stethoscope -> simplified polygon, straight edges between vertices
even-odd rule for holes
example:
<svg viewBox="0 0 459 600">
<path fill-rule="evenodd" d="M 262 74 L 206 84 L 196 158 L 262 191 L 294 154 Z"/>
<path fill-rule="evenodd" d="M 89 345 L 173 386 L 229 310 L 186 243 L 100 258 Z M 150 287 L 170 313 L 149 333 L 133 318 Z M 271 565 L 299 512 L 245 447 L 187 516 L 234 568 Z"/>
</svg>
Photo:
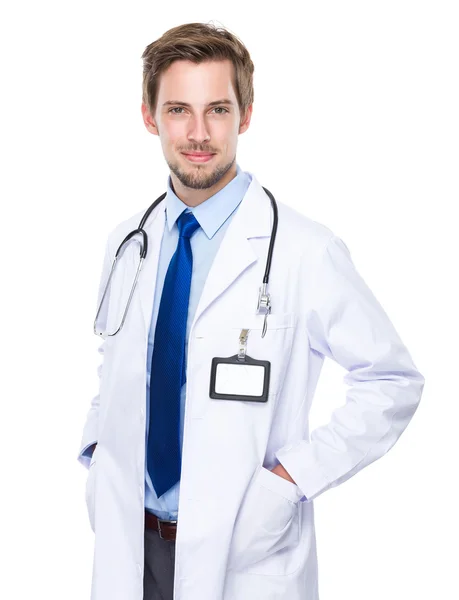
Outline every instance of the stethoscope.
<svg viewBox="0 0 459 600">
<path fill-rule="evenodd" d="M 97 312 L 94 322 L 94 333 L 99 336 L 104 338 L 114 336 L 120 331 L 124 324 L 126 317 L 146 254 L 148 249 L 148 236 L 144 229 L 145 224 L 150 215 L 155 208 L 166 196 L 168 192 L 165 192 L 153 202 L 153 203 L 145 212 L 139 224 L 138 228 L 132 231 L 126 236 L 117 249 L 111 269 Z M 125 309 L 119 326 L 114 332 L 110 333 L 97 330 L 97 321 L 117 263 L 127 243 L 136 235 L 141 235 L 141 241 L 135 240 L 140 245 L 140 258 L 135 277 Z M 273 250 L 276 237 L 278 220 L 278 213 L 277 204 L 274 197 L 268 189 L 262 186 L 264 190 L 268 195 L 271 201 L 274 216 L 263 283 L 259 290 L 257 309 L 257 314 L 265 314 L 262 333 L 262 337 L 264 337 L 267 329 L 267 318 L 271 311 L 272 306 L 269 293 L 266 292 L 269 279 Z"/>
</svg>

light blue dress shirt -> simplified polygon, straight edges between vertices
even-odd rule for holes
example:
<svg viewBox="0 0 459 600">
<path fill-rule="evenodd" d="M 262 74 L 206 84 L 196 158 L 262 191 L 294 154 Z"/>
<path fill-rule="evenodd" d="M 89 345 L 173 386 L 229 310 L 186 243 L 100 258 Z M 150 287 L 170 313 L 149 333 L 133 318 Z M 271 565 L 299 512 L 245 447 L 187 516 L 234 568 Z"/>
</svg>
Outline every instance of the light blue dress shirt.
<svg viewBox="0 0 459 600">
<path fill-rule="evenodd" d="M 183 211 L 192 212 L 198 221 L 200 226 L 190 239 L 193 258 L 193 263 L 188 312 L 185 345 L 185 369 L 188 347 L 188 339 L 191 326 L 204 284 L 214 258 L 233 215 L 243 198 L 252 179 L 249 173 L 244 172 L 236 163 L 236 176 L 223 188 L 196 207 L 189 207 L 177 197 L 172 188 L 170 175 L 168 178 L 167 193 L 165 200 L 166 222 L 161 244 L 156 285 L 148 343 L 147 364 L 146 445 L 149 425 L 150 371 L 155 329 L 164 281 L 169 264 L 177 246 L 179 234 L 176 220 Z M 180 485 L 180 481 L 163 495 L 159 500 L 155 494 L 147 468 L 147 455 L 145 465 L 145 508 L 162 519 L 177 520 Z M 184 410 L 187 384 L 186 381 L 181 390 L 180 427 L 180 446 L 183 442 Z"/>
</svg>

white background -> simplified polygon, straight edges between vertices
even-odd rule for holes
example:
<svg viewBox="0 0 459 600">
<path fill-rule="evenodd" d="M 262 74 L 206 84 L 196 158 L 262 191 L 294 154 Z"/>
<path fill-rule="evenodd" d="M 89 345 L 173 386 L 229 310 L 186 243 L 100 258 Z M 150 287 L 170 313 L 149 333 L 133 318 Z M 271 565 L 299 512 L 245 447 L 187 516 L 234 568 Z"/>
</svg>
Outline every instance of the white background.
<svg viewBox="0 0 459 600">
<path fill-rule="evenodd" d="M 148 134 L 141 119 L 141 52 L 170 27 L 191 21 L 213 22 L 227 27 L 245 43 L 255 64 L 255 99 L 251 126 L 239 139 L 237 159 L 278 199 L 331 228 L 349 247 L 354 263 L 390 317 L 426 381 L 421 404 L 405 433 L 386 456 L 315 501 L 321 600 L 458 599 L 458 401 L 458 243 L 456 213 L 458 201 L 458 19 L 456 2 L 416 0 L 254 3 L 176 2 L 80 2 L 10 2 L 1 15 L 1 215 L 2 417 L 1 421 L 2 479 L 0 545 L 2 557 L 0 597 L 10 600 L 40 597 L 71 600 L 89 599 L 93 544 L 84 497 L 86 472 L 76 458 L 87 410 L 97 390 L 98 340 L 92 332 L 98 282 L 107 233 L 120 221 L 146 207 L 165 190 L 168 173 L 158 137 Z M 329 420 L 332 410 L 344 402 L 343 368 L 326 360 L 312 410 L 312 428 Z"/>
</svg>

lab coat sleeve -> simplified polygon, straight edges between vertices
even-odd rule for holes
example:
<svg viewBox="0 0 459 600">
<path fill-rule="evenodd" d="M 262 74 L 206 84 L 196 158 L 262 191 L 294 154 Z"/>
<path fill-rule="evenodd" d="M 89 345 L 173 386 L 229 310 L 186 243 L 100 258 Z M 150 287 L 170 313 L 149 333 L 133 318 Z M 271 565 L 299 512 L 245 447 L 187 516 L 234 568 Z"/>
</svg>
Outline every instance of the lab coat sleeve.
<svg viewBox="0 0 459 600">
<path fill-rule="evenodd" d="M 313 430 L 310 435 L 311 440 L 300 439 L 279 449 L 275 455 L 305 495 L 308 503 L 328 489 L 339 485 L 386 453 L 403 433 L 419 404 L 424 385 L 424 378 L 415 366 L 410 355 L 385 312 L 354 266 L 348 248 L 339 237 L 332 235 L 325 245 L 322 257 L 317 264 L 307 317 L 307 329 L 311 350 L 332 359 L 347 370 L 343 380 L 350 387 L 346 392 L 346 402 L 334 410 L 328 423 Z"/>
<path fill-rule="evenodd" d="M 98 441 L 98 427 L 99 405 L 100 396 L 98 393 L 91 401 L 89 410 L 87 414 L 80 445 L 80 449 L 78 453 L 77 460 L 88 469 L 90 464 L 92 453 L 89 447 Z M 113 256 L 111 251 L 110 236 L 106 244 L 101 276 L 100 278 L 96 310 L 97 311 L 111 268 L 113 260 Z M 99 365 L 97 371 L 100 383 L 103 366 L 103 359 Z M 104 352 L 105 341 L 99 346 L 98 351 L 103 357 Z"/>
</svg>

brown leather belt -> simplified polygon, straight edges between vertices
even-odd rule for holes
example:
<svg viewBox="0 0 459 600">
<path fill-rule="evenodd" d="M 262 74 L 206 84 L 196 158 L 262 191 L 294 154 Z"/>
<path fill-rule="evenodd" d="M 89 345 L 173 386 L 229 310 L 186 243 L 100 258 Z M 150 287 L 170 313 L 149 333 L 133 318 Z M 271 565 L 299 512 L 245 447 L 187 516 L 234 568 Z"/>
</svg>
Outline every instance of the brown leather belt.
<svg viewBox="0 0 459 600">
<path fill-rule="evenodd" d="M 177 521 L 169 521 L 161 519 L 145 509 L 145 528 L 154 530 L 158 532 L 160 537 L 161 538 L 167 541 L 175 541 L 176 537 Z"/>
</svg>

